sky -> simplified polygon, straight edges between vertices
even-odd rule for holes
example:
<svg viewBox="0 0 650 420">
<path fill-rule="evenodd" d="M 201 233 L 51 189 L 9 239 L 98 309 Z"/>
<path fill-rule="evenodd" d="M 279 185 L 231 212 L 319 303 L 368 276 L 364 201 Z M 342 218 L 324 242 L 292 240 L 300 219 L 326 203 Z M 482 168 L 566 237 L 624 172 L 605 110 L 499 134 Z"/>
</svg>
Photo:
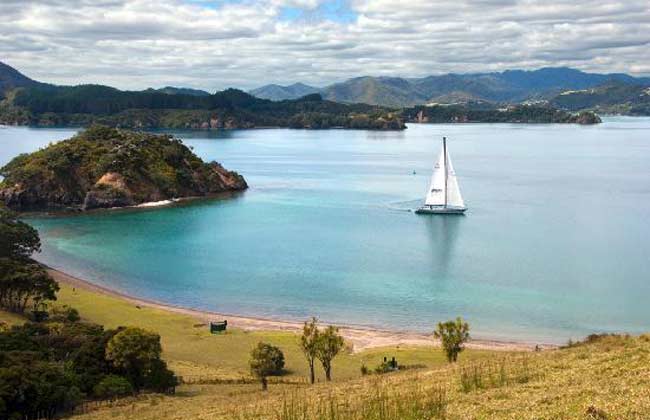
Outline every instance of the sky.
<svg viewBox="0 0 650 420">
<path fill-rule="evenodd" d="M 321 86 L 363 75 L 413 77 L 452 72 L 465 73 L 566 66 L 592 72 L 619 72 L 650 76 L 650 0 L 412 0 L 403 2 L 382 0 L 51 0 L 0 0 L 0 60 L 39 81 L 62 84 L 101 83 L 124 89 L 139 89 L 171 85 L 204 89 L 212 92 L 229 87 L 249 89 L 269 83 L 287 84 L 298 82 Z"/>
</svg>

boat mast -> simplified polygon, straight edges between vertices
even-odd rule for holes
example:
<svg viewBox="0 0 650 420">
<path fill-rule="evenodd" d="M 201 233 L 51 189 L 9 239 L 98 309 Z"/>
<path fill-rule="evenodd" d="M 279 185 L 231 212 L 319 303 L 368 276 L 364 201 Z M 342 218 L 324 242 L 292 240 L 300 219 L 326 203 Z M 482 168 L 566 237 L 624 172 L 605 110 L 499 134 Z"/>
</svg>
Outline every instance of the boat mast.
<svg viewBox="0 0 650 420">
<path fill-rule="evenodd" d="M 448 165 L 447 158 L 446 141 L 446 137 L 443 137 L 443 146 L 444 162 L 445 170 L 444 177 L 445 175 L 444 182 L 444 205 L 445 209 L 447 207 L 448 197 Z"/>
</svg>

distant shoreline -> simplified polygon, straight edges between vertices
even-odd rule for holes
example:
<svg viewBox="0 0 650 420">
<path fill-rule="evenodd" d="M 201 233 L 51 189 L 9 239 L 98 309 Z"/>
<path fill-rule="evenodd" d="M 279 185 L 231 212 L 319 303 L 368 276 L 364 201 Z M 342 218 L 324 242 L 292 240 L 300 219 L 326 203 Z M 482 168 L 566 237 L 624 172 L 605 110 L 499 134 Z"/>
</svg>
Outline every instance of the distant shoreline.
<svg viewBox="0 0 650 420">
<path fill-rule="evenodd" d="M 205 322 L 213 320 L 228 319 L 229 326 L 245 330 L 268 330 L 298 332 L 302 330 L 302 322 L 267 319 L 257 317 L 228 314 L 210 311 L 193 309 L 164 303 L 153 300 L 136 297 L 78 278 L 56 269 L 48 268 L 48 272 L 57 282 L 101 294 L 125 300 L 135 305 L 148 307 L 193 317 Z M 399 345 L 414 346 L 438 346 L 440 342 L 429 335 L 412 332 L 386 330 L 356 326 L 337 324 L 341 333 L 348 342 L 352 343 L 355 352 L 373 348 Z M 466 347 L 475 349 L 509 351 L 532 351 L 538 346 L 542 350 L 558 348 L 558 345 L 515 341 L 508 341 L 476 339 L 469 342 Z"/>
</svg>

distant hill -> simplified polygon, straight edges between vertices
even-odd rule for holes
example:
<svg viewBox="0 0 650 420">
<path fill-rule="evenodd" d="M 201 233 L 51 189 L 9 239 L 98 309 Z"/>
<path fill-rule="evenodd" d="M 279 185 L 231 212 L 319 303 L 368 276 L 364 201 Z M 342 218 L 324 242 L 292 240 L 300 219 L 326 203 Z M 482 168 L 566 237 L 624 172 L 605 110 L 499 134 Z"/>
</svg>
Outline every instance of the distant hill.
<svg viewBox="0 0 650 420">
<path fill-rule="evenodd" d="M 256 97 L 237 89 L 229 89 L 213 94 L 200 90 L 170 86 L 160 89 L 151 88 L 141 91 L 124 91 L 108 86 L 93 84 L 70 86 L 59 86 L 37 82 L 23 75 L 15 69 L 0 63 L 0 77 L 5 95 L 0 98 L 0 124 L 48 126 L 86 126 L 97 123 L 114 127 L 144 129 L 161 128 L 220 129 L 230 129 L 264 127 L 283 127 L 315 129 L 336 127 L 358 129 L 387 130 L 403 130 L 405 126 L 399 113 L 381 107 L 364 104 L 346 104 L 323 100 L 318 92 L 307 93 L 295 99 L 276 102 Z M 313 89 L 305 85 L 293 85 L 292 90 L 303 93 Z"/>
<path fill-rule="evenodd" d="M 586 109 L 591 109 L 603 113 L 623 114 L 634 115 L 650 115 L 650 83 L 647 85 L 640 85 L 624 83 L 618 81 L 614 81 L 598 86 L 586 89 L 565 91 L 556 96 L 549 101 L 551 105 L 571 111 Z"/>
<path fill-rule="evenodd" d="M 45 84 L 35 81 L 24 75 L 9 65 L 0 62 L 0 98 L 3 98 L 8 91 L 20 87 L 29 87 L 44 86 Z"/>
<path fill-rule="evenodd" d="M 185 129 L 229 129 L 267 127 L 283 127 L 316 129 L 337 127 L 357 129 L 400 130 L 406 128 L 399 113 L 380 107 L 364 104 L 346 104 L 323 100 L 319 94 L 311 94 L 295 100 L 287 100 L 278 102 L 257 98 L 238 89 L 229 89 L 206 96 L 162 93 L 156 90 L 134 91 L 123 91 L 104 85 L 28 87 L 13 90 L 8 98 L 0 102 L 0 124 L 13 125 L 58 126 L 86 126 L 96 123 L 117 127 L 143 129 L 162 128 Z"/>
<path fill-rule="evenodd" d="M 208 96 L 211 94 L 208 92 L 203 90 L 187 88 L 175 87 L 171 86 L 167 86 L 159 89 L 147 89 L 149 90 L 153 90 L 158 92 L 167 94 L 172 95 L 179 95 L 204 96 Z"/>
<path fill-rule="evenodd" d="M 250 94 L 261 99 L 269 99 L 275 101 L 297 99 L 307 95 L 320 92 L 321 89 L 301 83 L 296 83 L 291 85 L 285 86 L 274 84 L 266 85 L 256 89 L 249 91 Z"/>
<path fill-rule="evenodd" d="M 650 85 L 650 78 L 637 78 L 624 74 L 595 74 L 569 68 L 543 68 L 534 71 L 512 70 L 491 73 L 449 74 L 410 79 L 395 77 L 374 77 L 368 76 L 353 78 L 341 83 L 333 84 L 320 89 L 324 98 L 333 101 L 351 103 L 364 103 L 398 108 L 430 103 L 441 103 L 445 104 L 474 102 L 517 103 L 529 100 L 549 100 L 565 90 L 582 90 L 613 82 L 627 84 Z M 266 98 L 276 100 L 281 99 L 273 95 L 270 85 L 250 92 L 257 96 L 261 90 L 267 92 Z"/>
<path fill-rule="evenodd" d="M 381 104 L 384 106 L 395 107 L 397 108 L 426 102 L 426 97 L 415 89 L 410 82 L 405 79 L 394 77 L 372 77 L 366 76 L 351 79 L 345 82 L 335 84 L 328 86 L 323 89 L 323 96 L 328 99 L 340 102 L 356 102 L 372 104 Z"/>
</svg>

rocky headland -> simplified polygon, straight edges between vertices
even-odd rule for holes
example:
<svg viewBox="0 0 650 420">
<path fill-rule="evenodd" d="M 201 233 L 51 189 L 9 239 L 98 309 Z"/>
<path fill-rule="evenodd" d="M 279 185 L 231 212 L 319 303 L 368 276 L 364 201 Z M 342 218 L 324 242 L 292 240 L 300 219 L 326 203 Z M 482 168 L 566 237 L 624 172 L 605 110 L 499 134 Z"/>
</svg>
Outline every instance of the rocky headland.
<svg viewBox="0 0 650 420">
<path fill-rule="evenodd" d="M 51 145 L 33 153 L 20 155 L 0 169 L 0 174 L 5 178 L 0 184 L 0 200 L 15 211 L 82 210 L 131 206 L 150 202 L 189 197 L 201 197 L 247 189 L 247 183 L 242 176 L 226 169 L 217 162 L 205 163 L 178 139 L 168 135 L 157 135 L 116 129 L 103 126 L 93 126 L 73 137 Z"/>
</svg>

